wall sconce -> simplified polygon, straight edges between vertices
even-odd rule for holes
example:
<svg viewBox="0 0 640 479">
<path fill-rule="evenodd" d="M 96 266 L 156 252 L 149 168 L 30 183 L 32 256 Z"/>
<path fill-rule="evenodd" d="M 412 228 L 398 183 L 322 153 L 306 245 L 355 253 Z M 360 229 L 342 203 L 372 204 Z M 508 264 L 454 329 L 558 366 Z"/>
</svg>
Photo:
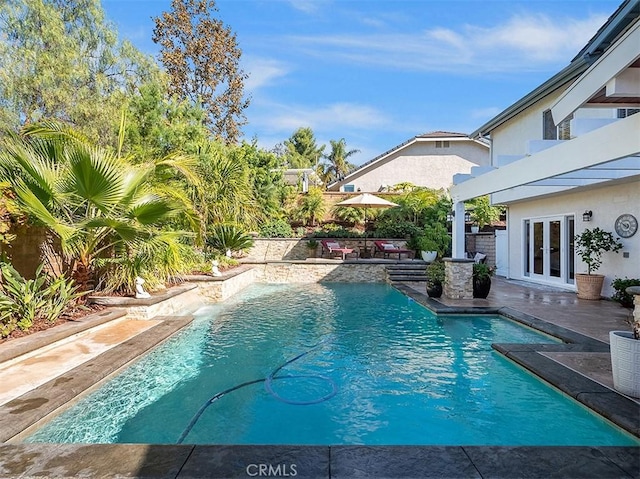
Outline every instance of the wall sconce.
<svg viewBox="0 0 640 479">
<path fill-rule="evenodd" d="M 447 222 L 452 222 L 455 217 L 455 211 L 453 210 L 447 214 L 446 219 Z M 465 210 L 464 219 L 465 223 L 470 222 L 471 220 L 471 216 L 470 212 L 466 211 Z"/>
<path fill-rule="evenodd" d="M 591 210 L 586 210 L 583 214 L 582 219 L 583 217 L 583 222 L 587 222 L 591 221 L 592 214 L 593 214 Z"/>
</svg>

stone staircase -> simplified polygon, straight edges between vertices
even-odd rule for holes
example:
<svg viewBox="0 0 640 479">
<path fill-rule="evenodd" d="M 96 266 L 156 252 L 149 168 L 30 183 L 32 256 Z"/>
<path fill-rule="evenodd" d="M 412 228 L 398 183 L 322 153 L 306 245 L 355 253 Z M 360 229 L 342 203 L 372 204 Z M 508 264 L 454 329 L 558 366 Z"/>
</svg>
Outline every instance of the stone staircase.
<svg viewBox="0 0 640 479">
<path fill-rule="evenodd" d="M 423 282 L 427 280 L 425 271 L 426 269 L 427 263 L 422 261 L 413 261 L 411 262 L 399 263 L 386 266 L 387 277 L 389 282 Z"/>
</svg>

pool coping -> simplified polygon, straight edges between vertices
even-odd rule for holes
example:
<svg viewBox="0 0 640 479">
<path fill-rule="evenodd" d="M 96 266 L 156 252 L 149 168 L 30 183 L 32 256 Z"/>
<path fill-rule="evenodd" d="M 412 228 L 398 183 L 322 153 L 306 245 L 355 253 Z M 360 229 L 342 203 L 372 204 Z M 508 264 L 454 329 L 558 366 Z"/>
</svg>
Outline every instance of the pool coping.
<svg viewBox="0 0 640 479">
<path fill-rule="evenodd" d="M 296 477 L 332 478 L 343 477 L 438 477 L 512 477 L 515 472 L 522 477 L 576 477 L 640 477 L 640 448 L 609 446 L 283 446 L 259 446 L 115 444 L 13 444 L 10 439 L 19 440 L 23 433 L 43 418 L 44 405 L 52 413 L 187 325 L 194 318 L 170 316 L 158 325 L 40 387 L 0 407 L 0 443 L 0 477 L 180 477 L 256 477 L 252 465 L 270 467 L 282 477 L 294 475 L 283 466 L 296 464 Z M 393 284 L 395 288 L 440 315 L 498 314 L 564 339 L 567 344 L 496 344 L 495 349 L 623 428 L 618 422 L 639 412 L 637 403 L 542 355 L 543 351 L 609 351 L 607 344 L 509 308 L 447 306 L 401 284 Z"/>
<path fill-rule="evenodd" d="M 237 446 L 114 444 L 97 445 L 75 444 L 60 444 L 47 447 L 36 444 L 20 445 L 0 445 L 0 475 L 7 478 L 28 477 L 73 477 L 106 478 L 110 477 L 179 478 L 197 478 L 220 479 L 255 477 L 338 478 L 476 478 L 480 479 L 521 477 L 526 478 L 629 478 L 638 477 L 637 465 L 640 460 L 640 449 L 632 447 L 562 447 L 540 446 L 536 447 L 446 446 Z"/>
</svg>

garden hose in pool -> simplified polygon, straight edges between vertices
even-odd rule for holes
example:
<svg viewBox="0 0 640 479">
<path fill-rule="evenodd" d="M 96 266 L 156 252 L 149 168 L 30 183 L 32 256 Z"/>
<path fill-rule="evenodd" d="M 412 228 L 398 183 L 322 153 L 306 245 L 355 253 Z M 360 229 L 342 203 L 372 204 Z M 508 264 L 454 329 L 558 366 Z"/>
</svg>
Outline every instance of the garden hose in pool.
<svg viewBox="0 0 640 479">
<path fill-rule="evenodd" d="M 338 389 L 336 384 L 331 378 L 320 375 L 293 375 L 277 376 L 278 372 L 287 366 L 309 354 L 327 342 L 328 338 L 313 346 L 306 351 L 283 363 L 271 372 L 267 377 L 259 379 L 244 382 L 220 392 L 211 397 L 200 407 L 178 439 L 177 444 L 182 444 L 204 412 L 209 406 L 226 395 L 230 393 L 248 386 L 259 383 L 264 383 L 266 391 L 277 400 L 284 403 L 294 405 L 309 405 L 321 403 L 330 399 L 337 394 Z M 301 401 L 291 400 L 284 398 L 274 391 L 272 385 L 273 381 L 283 379 L 319 379 L 328 383 L 331 387 L 331 391 L 325 395 L 319 398 L 306 401 Z"/>
</svg>

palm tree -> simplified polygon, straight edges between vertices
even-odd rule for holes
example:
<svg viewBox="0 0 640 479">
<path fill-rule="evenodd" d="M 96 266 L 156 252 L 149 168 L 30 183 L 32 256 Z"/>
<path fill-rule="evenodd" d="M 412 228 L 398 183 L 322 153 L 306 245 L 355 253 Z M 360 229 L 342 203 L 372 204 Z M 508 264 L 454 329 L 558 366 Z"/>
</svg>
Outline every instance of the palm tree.
<svg viewBox="0 0 640 479">
<path fill-rule="evenodd" d="M 331 148 L 331 152 L 324 157 L 329 162 L 321 173 L 321 177 L 325 183 L 325 184 L 344 176 L 356 167 L 347 161 L 348 158 L 360 151 L 361 150 L 354 149 L 346 152 L 346 140 L 343 138 L 338 141 L 330 140 Z"/>
<path fill-rule="evenodd" d="M 176 246 L 176 232 L 162 232 L 160 226 L 185 210 L 180 204 L 160 195 L 151 189 L 148 181 L 157 170 L 156 163 L 134 166 L 116 154 L 91 144 L 87 139 L 69 127 L 56 123 L 41 123 L 25 127 L 19 135 L 7 133 L 0 156 L 0 179 L 8 181 L 13 186 L 19 206 L 32 218 L 40 222 L 59 238 L 64 258 L 74 279 L 84 290 L 89 289 L 95 277 L 98 259 L 133 256 L 141 250 L 146 258 Z"/>
</svg>

